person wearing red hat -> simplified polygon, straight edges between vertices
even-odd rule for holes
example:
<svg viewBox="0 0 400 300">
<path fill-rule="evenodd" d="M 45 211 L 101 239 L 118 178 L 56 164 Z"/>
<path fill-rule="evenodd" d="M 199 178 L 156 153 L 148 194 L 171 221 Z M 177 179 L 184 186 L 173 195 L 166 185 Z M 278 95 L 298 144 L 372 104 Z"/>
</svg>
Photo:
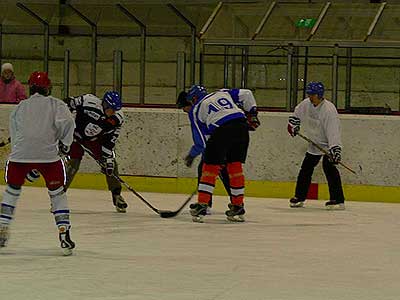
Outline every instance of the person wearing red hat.
<svg viewBox="0 0 400 300">
<path fill-rule="evenodd" d="M 20 196 L 22 186 L 28 173 L 35 169 L 43 176 L 47 186 L 55 222 L 59 232 L 60 245 L 64 255 L 71 255 L 75 245 L 70 236 L 70 213 L 64 188 L 65 182 L 65 169 L 61 156 L 69 152 L 69 148 L 73 140 L 73 135 L 75 127 L 75 122 L 66 104 L 62 101 L 51 96 L 51 82 L 46 72 L 33 72 L 28 81 L 30 94 L 29 98 L 19 103 L 11 114 L 10 121 L 11 152 L 8 158 L 5 177 L 7 185 L 0 206 L 0 248 L 6 246 L 9 236 L 9 226 L 13 218 L 17 202 Z"/>
<path fill-rule="evenodd" d="M 24 88 L 20 81 L 15 79 L 14 71 L 13 67 L 11 63 L 5 63 L 1 66 L 0 87 L 0 102 L 5 103 L 18 103 L 23 100 L 27 98 Z"/>
</svg>

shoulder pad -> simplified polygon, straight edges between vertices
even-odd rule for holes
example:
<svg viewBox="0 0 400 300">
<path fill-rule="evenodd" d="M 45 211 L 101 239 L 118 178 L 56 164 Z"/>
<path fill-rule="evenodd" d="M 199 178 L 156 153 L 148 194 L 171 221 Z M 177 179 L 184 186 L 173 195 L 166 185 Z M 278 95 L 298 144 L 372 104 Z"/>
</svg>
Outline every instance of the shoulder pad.
<svg viewBox="0 0 400 300">
<path fill-rule="evenodd" d="M 114 127 L 118 127 L 122 125 L 123 121 L 123 116 L 117 113 L 107 118 L 106 117 L 105 122 L 106 122 Z"/>
<path fill-rule="evenodd" d="M 91 94 L 86 94 L 82 96 L 83 102 L 83 106 L 85 106 L 99 108 L 102 110 L 102 100 L 101 100 L 97 97 Z"/>
</svg>

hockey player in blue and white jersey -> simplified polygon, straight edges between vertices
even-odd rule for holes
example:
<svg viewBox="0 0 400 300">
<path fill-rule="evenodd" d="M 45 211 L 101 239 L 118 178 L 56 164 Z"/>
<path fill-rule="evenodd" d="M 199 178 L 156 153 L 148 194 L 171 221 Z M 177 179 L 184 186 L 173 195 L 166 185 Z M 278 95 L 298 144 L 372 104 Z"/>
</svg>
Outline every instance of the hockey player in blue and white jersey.
<svg viewBox="0 0 400 300">
<path fill-rule="evenodd" d="M 309 138 L 328 151 L 330 155 L 325 155 L 316 147 L 310 143 L 301 167 L 297 180 L 295 195 L 290 201 L 290 207 L 302 207 L 306 199 L 306 196 L 310 185 L 313 172 L 315 167 L 323 155 L 323 170 L 326 176 L 328 182 L 330 197 L 330 201 L 326 202 L 327 209 L 344 209 L 344 197 L 339 170 L 334 166 L 341 161 L 341 151 L 342 147 L 340 129 L 340 122 L 336 108 L 333 103 L 324 98 L 324 85 L 320 82 L 310 82 L 306 88 L 307 98 L 297 105 L 293 115 L 289 117 L 287 130 L 292 137 L 296 136 L 300 129 L 300 123 L 305 125 Z"/>
<path fill-rule="evenodd" d="M 198 203 L 191 206 L 191 213 L 194 221 L 201 222 L 206 212 L 208 204 L 211 199 L 215 185 L 216 178 L 225 164 L 229 178 L 231 202 L 226 215 L 230 221 L 243 221 L 245 212 L 243 203 L 244 195 L 244 178 L 242 166 L 246 159 L 249 140 L 249 124 L 254 129 L 259 126 L 256 103 L 250 90 L 221 90 L 208 94 L 204 86 L 194 85 L 187 94 L 186 103 L 180 106 L 189 114 L 194 144 L 184 161 L 190 166 L 195 157 L 204 151 L 203 158 L 202 174 L 199 182 L 198 193 Z M 249 115 L 247 119 L 245 112 Z"/>
</svg>

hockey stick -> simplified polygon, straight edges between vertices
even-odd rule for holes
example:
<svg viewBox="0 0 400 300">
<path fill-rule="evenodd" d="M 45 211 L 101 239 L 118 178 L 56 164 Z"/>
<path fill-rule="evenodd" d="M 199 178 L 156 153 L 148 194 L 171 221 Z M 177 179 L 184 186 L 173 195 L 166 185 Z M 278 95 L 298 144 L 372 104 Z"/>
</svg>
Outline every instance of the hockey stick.
<svg viewBox="0 0 400 300">
<path fill-rule="evenodd" d="M 9 144 L 10 144 L 11 140 L 11 139 L 9 136 L 8 139 L 5 141 L 0 142 L 0 148 L 5 146 Z"/>
<path fill-rule="evenodd" d="M 197 194 L 197 187 L 196 190 L 192 192 L 192 193 L 184 202 L 179 208 L 178 210 L 174 211 L 169 211 L 163 210 L 165 211 L 160 211 L 160 217 L 165 218 L 169 218 L 177 216 L 183 209 L 191 200 L 193 197 L 193 196 Z"/>
<path fill-rule="evenodd" d="M 296 134 L 298 135 L 305 140 L 313 145 L 326 155 L 329 157 L 331 157 L 331 155 L 327 150 L 323 148 L 319 145 L 301 133 L 299 132 Z M 352 169 L 342 162 L 338 162 L 338 164 L 339 164 L 345 168 L 352 173 L 356 175 L 358 174 Z"/>
<path fill-rule="evenodd" d="M 156 208 L 152 205 L 145 199 L 127 183 L 117 175 L 113 173 L 112 176 L 117 180 L 136 196 L 142 201 L 152 210 L 163 218 L 168 218 L 176 216 L 191 199 L 193 197 L 194 193 L 189 197 L 178 211 L 162 210 L 160 210 Z M 88 148 L 81 144 L 82 143 L 77 142 L 84 150 L 86 152 L 92 157 L 101 168 L 105 168 L 104 164 L 102 162 L 95 158 L 94 154 Z"/>
</svg>

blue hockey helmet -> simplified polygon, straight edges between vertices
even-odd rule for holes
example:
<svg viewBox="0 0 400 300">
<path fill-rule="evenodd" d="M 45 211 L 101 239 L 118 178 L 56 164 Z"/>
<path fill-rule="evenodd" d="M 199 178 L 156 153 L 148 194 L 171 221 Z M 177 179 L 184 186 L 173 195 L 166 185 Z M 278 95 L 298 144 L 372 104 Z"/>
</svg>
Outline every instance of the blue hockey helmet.
<svg viewBox="0 0 400 300">
<path fill-rule="evenodd" d="M 203 98 L 207 95 L 207 91 L 205 87 L 201 85 L 192 85 L 187 94 L 187 100 L 189 101 L 193 101 L 193 97 L 195 97 L 198 99 L 196 100 L 201 100 Z"/>
<path fill-rule="evenodd" d="M 108 91 L 104 94 L 103 99 L 107 105 L 109 107 L 116 111 L 120 110 L 122 107 L 122 101 L 120 96 L 118 92 L 114 91 Z"/>
<path fill-rule="evenodd" d="M 318 95 L 319 98 L 322 98 L 324 94 L 324 89 L 325 91 L 324 85 L 321 83 L 323 82 L 311 82 L 307 84 L 306 89 L 306 93 L 309 95 L 314 95 L 314 94 Z"/>
</svg>

